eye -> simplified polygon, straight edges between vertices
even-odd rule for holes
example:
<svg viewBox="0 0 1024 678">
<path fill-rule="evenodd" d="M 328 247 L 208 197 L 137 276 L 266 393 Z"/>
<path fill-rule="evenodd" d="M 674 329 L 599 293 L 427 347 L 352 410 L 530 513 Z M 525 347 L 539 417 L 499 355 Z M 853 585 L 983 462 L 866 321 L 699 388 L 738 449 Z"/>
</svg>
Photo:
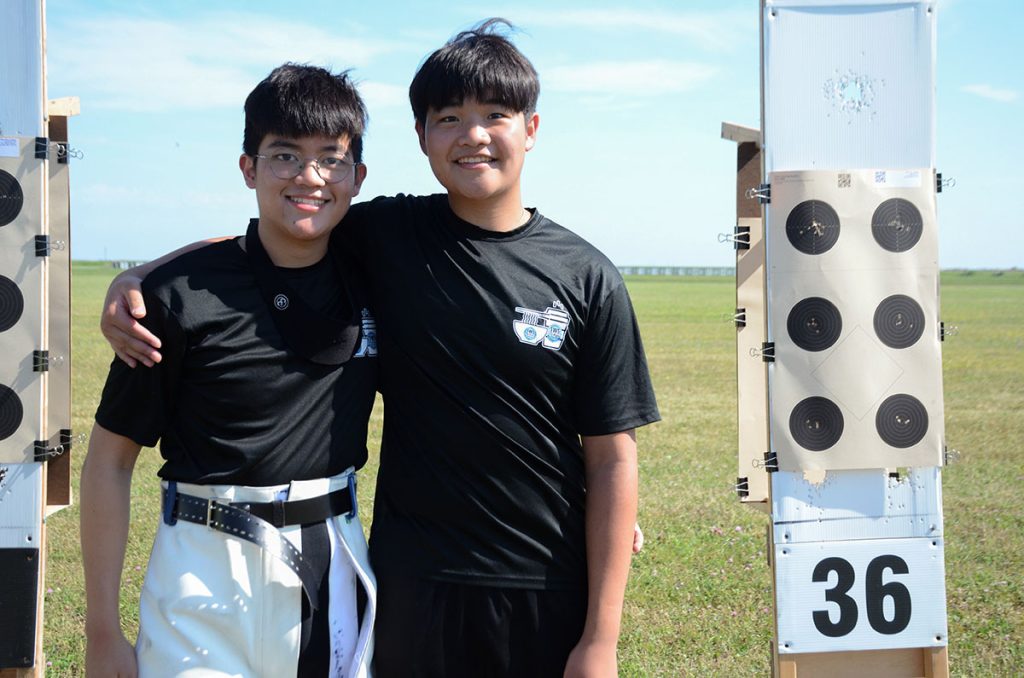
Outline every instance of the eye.
<svg viewBox="0 0 1024 678">
<path fill-rule="evenodd" d="M 282 152 L 271 155 L 271 159 L 275 161 L 282 162 L 291 163 L 298 162 L 299 158 L 295 154 Z"/>
<path fill-rule="evenodd" d="M 334 156 L 324 156 L 318 160 L 318 165 L 323 168 L 328 169 L 339 169 L 348 163 L 342 157 Z"/>
<path fill-rule="evenodd" d="M 510 114 L 504 111 L 495 111 L 488 114 L 489 119 L 504 119 L 510 117 Z"/>
</svg>

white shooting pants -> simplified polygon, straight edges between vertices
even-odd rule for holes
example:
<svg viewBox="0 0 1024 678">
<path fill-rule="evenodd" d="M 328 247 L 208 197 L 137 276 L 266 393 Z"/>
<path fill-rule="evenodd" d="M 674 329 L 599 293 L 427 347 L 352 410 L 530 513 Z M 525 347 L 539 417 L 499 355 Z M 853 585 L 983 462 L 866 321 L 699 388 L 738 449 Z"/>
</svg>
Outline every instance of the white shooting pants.
<svg viewBox="0 0 1024 678">
<path fill-rule="evenodd" d="M 300 580 L 288 566 L 256 544 L 201 525 L 179 520 L 175 525 L 159 524 L 141 595 L 139 633 L 136 650 L 141 678 L 177 676 L 188 678 L 239 676 L 247 678 L 296 676 L 299 651 L 303 589 Z M 341 515 L 327 521 L 331 550 L 329 581 L 329 615 L 332 677 L 369 678 L 373 647 L 372 632 L 376 609 L 376 582 L 369 564 L 367 545 L 359 518 Z M 225 502 L 269 502 L 279 498 L 282 490 L 288 490 L 286 501 L 306 499 L 347 487 L 351 469 L 335 477 L 268 487 L 178 484 L 178 492 Z M 298 525 L 281 528 L 282 534 L 301 552 L 301 529 Z M 363 586 L 367 598 L 361 621 L 357 617 L 356 586 Z"/>
</svg>

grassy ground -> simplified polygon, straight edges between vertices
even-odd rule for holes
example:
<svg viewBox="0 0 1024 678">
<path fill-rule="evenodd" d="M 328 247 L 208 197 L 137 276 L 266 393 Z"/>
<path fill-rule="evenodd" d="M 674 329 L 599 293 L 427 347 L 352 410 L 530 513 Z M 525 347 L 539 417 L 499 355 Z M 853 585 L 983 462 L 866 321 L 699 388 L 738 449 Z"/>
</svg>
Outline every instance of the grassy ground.
<svg viewBox="0 0 1024 678">
<path fill-rule="evenodd" d="M 734 306 L 734 282 L 727 278 L 630 278 L 628 282 L 639 317 L 664 421 L 641 431 L 641 520 L 648 540 L 643 552 L 634 559 L 620 653 L 623 676 L 766 676 L 770 666 L 771 594 L 765 542 L 766 516 L 739 504 L 732 491 L 735 468 L 735 379 L 734 330 L 729 322 Z M 947 443 L 962 452 L 962 460 L 944 471 L 945 534 L 951 670 L 957 676 L 1019 676 L 1024 657 L 1024 518 L 1019 493 L 1024 475 L 1020 454 L 1024 437 L 1024 273 L 952 272 L 942 278 L 943 319 L 958 332 L 943 344 Z M 51 676 L 82 675 L 84 600 L 78 538 L 78 510 L 74 506 L 49 519 L 45 646 Z M 111 355 L 96 329 L 102 293 L 114 271 L 98 265 L 76 264 L 74 272 L 74 431 L 88 432 Z M 128 636 L 134 638 L 138 593 L 158 512 L 155 475 L 159 454 L 147 450 L 137 466 L 132 535 L 125 566 L 121 613 Z M 373 455 L 360 485 L 363 505 L 369 506 L 377 463 Z M 380 408 L 371 423 L 371 451 L 379 445 Z M 79 445 L 74 460 L 76 482 L 85 447 Z"/>
</svg>

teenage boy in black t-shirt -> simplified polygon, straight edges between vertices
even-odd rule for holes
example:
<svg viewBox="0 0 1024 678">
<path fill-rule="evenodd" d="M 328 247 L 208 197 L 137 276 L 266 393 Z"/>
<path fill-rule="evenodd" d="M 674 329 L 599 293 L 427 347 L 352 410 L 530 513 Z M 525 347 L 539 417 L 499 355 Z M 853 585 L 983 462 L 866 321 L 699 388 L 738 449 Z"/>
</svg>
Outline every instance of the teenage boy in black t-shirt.
<svg viewBox="0 0 1024 678">
<path fill-rule="evenodd" d="M 420 145 L 447 194 L 424 197 L 399 196 L 354 205 L 331 241 L 349 240 L 361 256 L 380 324 L 385 421 L 370 551 L 381 584 L 374 669 L 377 676 L 610 676 L 616 674 L 616 649 L 636 511 L 636 427 L 659 419 L 635 319 L 621 276 L 607 259 L 579 237 L 522 204 L 520 178 L 526 154 L 536 142 L 538 81 L 531 63 L 489 22 L 452 40 L 425 60 L 409 89 Z M 156 355 L 125 338 L 131 323 L 110 313 L 104 321 L 115 348 L 129 359 L 152 360 Z M 131 278 L 112 288 L 112 299 L 129 299 Z"/>
<path fill-rule="evenodd" d="M 145 281 L 146 325 L 163 338 L 163 362 L 149 370 L 132 370 L 119 360 L 113 361 L 97 414 L 81 479 L 81 538 L 86 578 L 88 675 L 319 676 L 366 676 L 371 662 L 376 589 L 355 504 L 355 471 L 366 463 L 366 429 L 377 386 L 375 330 L 361 282 L 340 249 L 328 250 L 329 235 L 357 195 L 366 171 L 360 160 L 366 108 L 348 77 L 318 68 L 288 64 L 274 70 L 248 97 L 241 169 L 247 186 L 255 190 L 259 215 L 244 236 L 192 251 L 154 270 Z M 159 442 L 162 456 L 163 511 L 141 596 L 139 637 L 135 649 L 122 634 L 118 610 L 120 581 L 129 524 L 131 475 L 140 448 Z"/>
</svg>

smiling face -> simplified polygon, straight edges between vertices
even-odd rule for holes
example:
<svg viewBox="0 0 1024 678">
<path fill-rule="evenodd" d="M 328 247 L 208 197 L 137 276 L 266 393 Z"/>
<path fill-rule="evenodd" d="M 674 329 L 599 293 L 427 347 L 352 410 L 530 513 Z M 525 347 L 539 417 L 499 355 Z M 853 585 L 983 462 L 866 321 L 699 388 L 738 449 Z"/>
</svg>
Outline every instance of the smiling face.
<svg viewBox="0 0 1024 678">
<path fill-rule="evenodd" d="M 261 242 L 275 264 L 282 266 L 305 266 L 316 262 L 325 254 L 330 233 L 346 213 L 352 198 L 357 195 L 366 172 L 365 165 L 356 165 L 348 176 L 339 183 L 327 183 L 318 174 L 311 160 L 328 155 L 342 156 L 350 162 L 347 137 L 334 138 L 321 136 L 291 138 L 267 134 L 260 143 L 258 155 L 267 156 L 293 155 L 305 161 L 301 172 L 292 179 L 280 179 L 272 172 L 267 159 L 243 155 L 239 162 L 247 186 L 256 191 L 259 214 L 259 232 Z"/>
<path fill-rule="evenodd" d="M 457 215 L 481 226 L 488 227 L 473 216 L 483 213 L 503 213 L 519 215 L 522 211 L 520 180 L 526 152 L 534 146 L 539 115 L 512 111 L 503 105 L 467 99 L 461 103 L 429 110 L 423 122 L 416 125 L 422 151 L 427 155 L 434 175 L 448 192 L 450 204 Z"/>
</svg>

